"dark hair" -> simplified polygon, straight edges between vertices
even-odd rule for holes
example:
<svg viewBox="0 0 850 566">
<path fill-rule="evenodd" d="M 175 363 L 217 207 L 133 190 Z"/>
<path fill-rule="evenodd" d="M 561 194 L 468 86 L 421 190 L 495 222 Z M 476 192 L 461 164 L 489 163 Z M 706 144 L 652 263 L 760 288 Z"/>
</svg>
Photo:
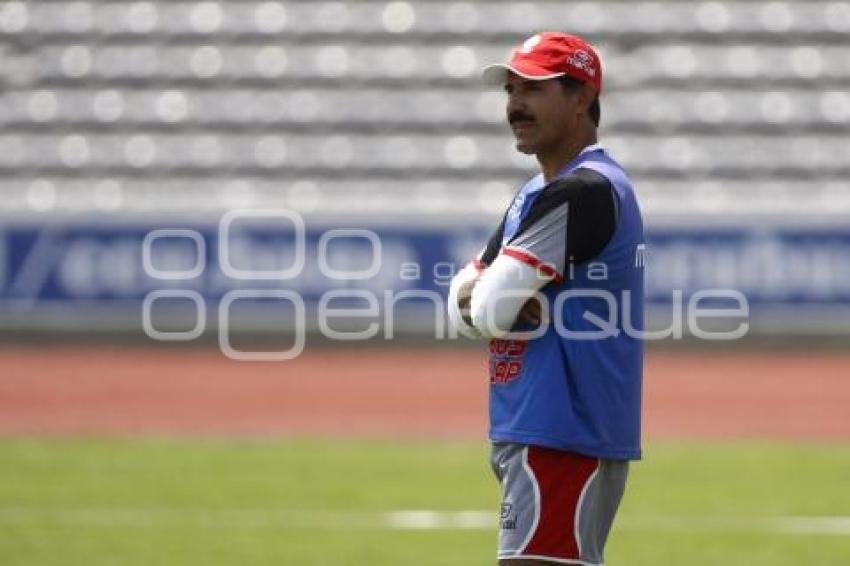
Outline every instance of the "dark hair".
<svg viewBox="0 0 850 566">
<path fill-rule="evenodd" d="M 583 82 L 568 76 L 563 76 L 558 78 L 560 83 L 566 92 L 571 92 L 576 90 L 583 86 L 586 83 Z M 589 108 L 589 113 L 594 125 L 598 127 L 601 119 L 601 112 L 599 96 L 597 95 Z"/>
</svg>

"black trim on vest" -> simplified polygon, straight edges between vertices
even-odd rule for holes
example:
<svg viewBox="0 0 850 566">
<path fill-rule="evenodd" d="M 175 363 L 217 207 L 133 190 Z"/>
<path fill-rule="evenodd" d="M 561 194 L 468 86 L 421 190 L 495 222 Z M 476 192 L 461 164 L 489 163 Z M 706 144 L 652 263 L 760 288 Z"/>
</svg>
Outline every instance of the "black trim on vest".
<svg viewBox="0 0 850 566">
<path fill-rule="evenodd" d="M 536 198 L 511 241 L 515 239 L 548 213 L 562 205 L 568 203 L 566 247 L 566 263 L 575 265 L 587 262 L 599 255 L 612 238 L 616 229 L 617 215 L 616 195 L 612 185 L 606 177 L 591 169 L 578 168 L 563 178 L 549 183 Z M 499 229 L 503 230 L 504 220 Z"/>
<path fill-rule="evenodd" d="M 480 260 L 485 266 L 491 265 L 498 255 L 501 249 L 505 223 L 507 213 L 502 218 L 502 219 L 496 230 L 491 236 L 481 257 Z"/>
</svg>

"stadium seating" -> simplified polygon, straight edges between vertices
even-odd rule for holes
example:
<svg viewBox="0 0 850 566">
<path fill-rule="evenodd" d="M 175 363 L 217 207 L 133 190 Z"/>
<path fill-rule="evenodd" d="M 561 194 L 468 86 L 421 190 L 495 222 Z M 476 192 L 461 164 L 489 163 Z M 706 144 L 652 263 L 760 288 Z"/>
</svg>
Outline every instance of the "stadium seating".
<svg viewBox="0 0 850 566">
<path fill-rule="evenodd" d="M 358 212 L 364 215 L 417 214 L 441 218 L 473 209 L 495 215 L 534 163 L 513 150 L 503 119 L 503 94 L 479 84 L 478 71 L 483 64 L 504 59 L 511 45 L 538 29 L 563 29 L 583 33 L 600 48 L 605 66 L 602 140 L 632 172 L 648 212 L 682 217 L 741 209 L 766 215 L 819 214 L 848 209 L 850 150 L 845 137 L 850 117 L 850 64 L 846 42 L 850 29 L 850 2 L 758 1 L 720 2 L 449 2 L 55 1 L 7 1 L 0 5 L 0 169 L 3 214 L 114 212 L 138 213 L 215 211 L 235 206 L 276 204 L 318 215 Z"/>
</svg>

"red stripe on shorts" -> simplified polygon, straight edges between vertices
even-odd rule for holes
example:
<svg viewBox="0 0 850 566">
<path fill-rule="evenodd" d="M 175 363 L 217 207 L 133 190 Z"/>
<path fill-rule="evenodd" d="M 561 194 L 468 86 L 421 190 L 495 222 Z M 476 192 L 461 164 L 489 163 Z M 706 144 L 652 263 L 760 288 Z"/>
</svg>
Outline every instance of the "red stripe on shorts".
<svg viewBox="0 0 850 566">
<path fill-rule="evenodd" d="M 528 463 L 540 490 L 540 512 L 539 521 L 533 536 L 521 554 L 576 560 L 580 558 L 579 544 L 575 532 L 576 511 L 582 491 L 599 465 L 598 459 L 562 451 L 534 446 L 528 446 Z"/>
</svg>

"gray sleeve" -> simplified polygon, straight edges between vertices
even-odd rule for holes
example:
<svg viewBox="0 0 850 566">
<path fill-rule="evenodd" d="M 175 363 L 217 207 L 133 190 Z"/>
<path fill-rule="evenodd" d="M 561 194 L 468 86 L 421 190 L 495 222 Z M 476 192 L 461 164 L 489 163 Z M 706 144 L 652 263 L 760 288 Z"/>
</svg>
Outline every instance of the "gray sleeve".
<svg viewBox="0 0 850 566">
<path fill-rule="evenodd" d="M 553 271 L 552 275 L 556 279 L 563 279 L 566 266 L 567 227 L 569 202 L 564 202 L 541 217 L 509 243 L 503 252 L 544 271 Z"/>
</svg>

